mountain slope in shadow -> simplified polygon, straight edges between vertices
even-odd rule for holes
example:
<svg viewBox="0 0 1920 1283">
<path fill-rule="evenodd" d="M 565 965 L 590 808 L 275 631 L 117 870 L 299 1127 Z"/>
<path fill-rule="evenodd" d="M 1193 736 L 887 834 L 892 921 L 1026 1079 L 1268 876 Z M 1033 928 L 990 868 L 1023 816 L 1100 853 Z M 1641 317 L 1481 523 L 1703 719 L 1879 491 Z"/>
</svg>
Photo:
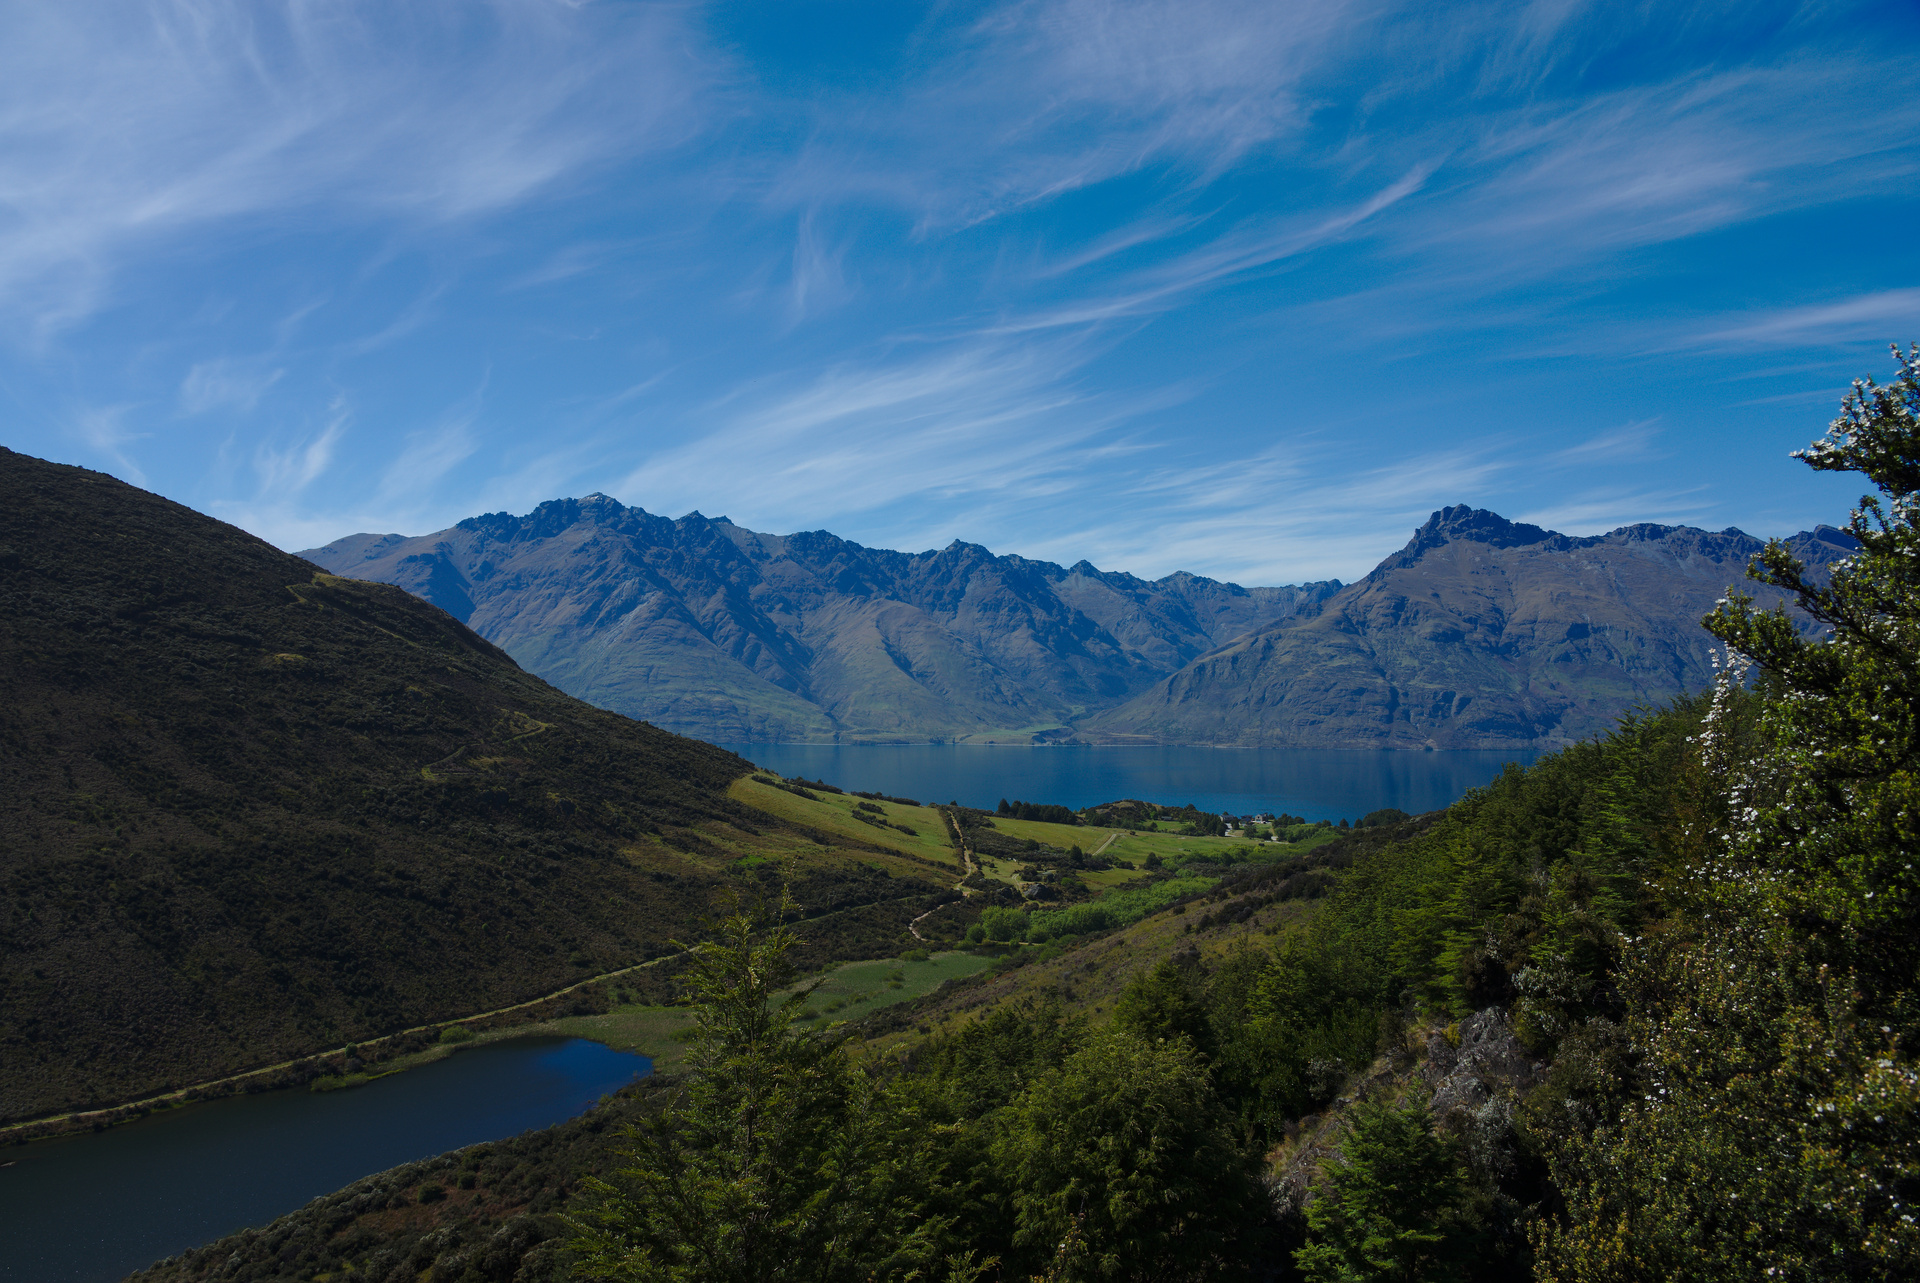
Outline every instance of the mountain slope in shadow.
<svg viewBox="0 0 1920 1283">
<path fill-rule="evenodd" d="M 103 475 L 0 450 L 0 856 L 0 1122 L 123 1100 L 434 1020 L 509 1005 L 663 952 L 697 925 L 743 852 L 793 857 L 801 903 L 840 909 L 938 890 L 951 876 L 887 876 L 862 845 L 802 833 L 726 794 L 749 765 L 728 752 L 598 709 L 555 690 L 441 610 L 389 585 L 341 579 L 232 527 Z"/>
</svg>

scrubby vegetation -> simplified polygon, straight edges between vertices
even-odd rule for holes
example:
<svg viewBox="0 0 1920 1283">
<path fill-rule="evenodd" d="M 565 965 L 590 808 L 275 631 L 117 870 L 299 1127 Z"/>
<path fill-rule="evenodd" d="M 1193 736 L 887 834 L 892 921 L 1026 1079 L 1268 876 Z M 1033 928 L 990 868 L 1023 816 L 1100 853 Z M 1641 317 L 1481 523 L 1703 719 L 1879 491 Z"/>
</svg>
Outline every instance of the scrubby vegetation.
<svg viewBox="0 0 1920 1283">
<path fill-rule="evenodd" d="M 1209 879 L 1173 878 L 1141 886 L 1113 890 L 1095 899 L 1057 909 L 1035 909 L 1031 911 L 1003 907 L 985 910 L 980 923 L 969 932 L 969 939 L 1002 942 L 1025 940 L 1038 942 L 1108 930 L 1135 922 L 1155 911 L 1213 885 Z"/>
<path fill-rule="evenodd" d="M 1062 805 L 1033 803 L 1017 800 L 1010 802 L 1002 797 L 997 808 L 997 814 L 1017 819 L 1074 826 L 1082 823 L 1080 816 L 1072 809 Z"/>
</svg>

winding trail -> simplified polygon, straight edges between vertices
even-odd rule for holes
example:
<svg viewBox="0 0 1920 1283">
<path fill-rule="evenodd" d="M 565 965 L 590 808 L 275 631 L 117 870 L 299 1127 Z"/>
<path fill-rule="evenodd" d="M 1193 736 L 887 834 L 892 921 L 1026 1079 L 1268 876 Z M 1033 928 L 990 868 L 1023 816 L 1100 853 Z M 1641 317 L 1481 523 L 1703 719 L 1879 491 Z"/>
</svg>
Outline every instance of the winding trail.
<svg viewBox="0 0 1920 1283">
<path fill-rule="evenodd" d="M 979 870 L 972 850 L 965 845 L 951 818 L 946 817 L 950 836 L 961 856 L 963 864 L 963 876 L 952 889 L 957 890 L 965 897 L 971 897 L 975 891 L 965 885 L 966 879 Z M 918 931 L 918 923 L 928 917 L 942 906 L 937 906 L 911 919 L 909 929 L 913 936 L 924 943 L 932 943 Z M 1090 854 L 1098 856 L 1122 835 L 1119 831 L 1111 831 L 1100 845 Z"/>
<path fill-rule="evenodd" d="M 974 853 L 966 844 L 957 823 L 945 808 L 939 808 L 949 836 L 949 840 L 961 856 L 963 868 L 962 878 L 951 889 L 959 891 L 963 898 L 970 898 L 974 893 L 973 889 L 966 886 L 967 879 L 980 870 L 974 859 Z M 914 938 L 924 943 L 932 943 L 918 931 L 918 923 L 945 905 L 937 905 L 910 920 L 909 929 Z"/>
<path fill-rule="evenodd" d="M 977 871 L 972 852 L 963 845 L 960 849 L 963 863 L 963 876 L 952 889 L 960 892 L 963 898 L 970 897 L 974 894 L 974 890 L 965 885 L 966 879 Z M 909 929 L 913 936 L 924 943 L 932 943 L 918 931 L 918 923 L 945 905 L 940 905 L 913 918 L 909 924 Z"/>
</svg>

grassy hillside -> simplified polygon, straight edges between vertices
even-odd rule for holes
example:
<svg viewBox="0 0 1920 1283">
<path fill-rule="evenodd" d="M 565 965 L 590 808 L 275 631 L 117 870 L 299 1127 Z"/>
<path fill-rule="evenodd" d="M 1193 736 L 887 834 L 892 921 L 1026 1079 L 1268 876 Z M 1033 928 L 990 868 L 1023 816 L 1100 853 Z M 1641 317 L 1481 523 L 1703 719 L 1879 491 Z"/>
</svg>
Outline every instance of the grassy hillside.
<svg viewBox="0 0 1920 1283">
<path fill-rule="evenodd" d="M 100 474 L 0 452 L 0 876 L 0 1122 L 118 1101 L 433 1020 L 499 1007 L 659 954 L 694 930 L 723 888 L 761 885 L 783 861 L 827 957 L 908 948 L 905 923 L 953 879 L 937 839 L 906 845 L 864 825 L 811 827 L 756 809 L 727 790 L 749 765 L 731 754 L 592 707 L 555 691 L 443 612 L 391 586 L 337 578 L 229 526 Z"/>
<path fill-rule="evenodd" d="M 750 807 L 821 832 L 893 851 L 915 860 L 948 869 L 957 877 L 960 871 L 960 859 L 952 845 L 939 811 L 931 806 L 908 806 L 884 799 L 872 799 L 848 794 L 805 789 L 813 797 L 805 797 L 768 781 L 780 778 L 765 771 L 735 781 L 730 787 L 730 796 Z M 885 820 L 885 826 L 872 824 L 872 818 Z M 868 820 L 855 819 L 856 814 L 867 814 Z"/>
</svg>

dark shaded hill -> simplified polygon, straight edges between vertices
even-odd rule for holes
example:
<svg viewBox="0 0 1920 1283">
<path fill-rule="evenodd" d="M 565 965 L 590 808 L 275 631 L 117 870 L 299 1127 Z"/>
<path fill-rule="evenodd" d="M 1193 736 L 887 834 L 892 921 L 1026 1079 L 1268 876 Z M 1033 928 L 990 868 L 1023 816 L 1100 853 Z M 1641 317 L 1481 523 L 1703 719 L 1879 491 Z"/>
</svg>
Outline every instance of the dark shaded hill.
<svg viewBox="0 0 1920 1283">
<path fill-rule="evenodd" d="M 599 495 L 544 503 L 525 517 L 491 513 L 426 536 L 354 535 L 302 554 L 333 572 L 397 584 L 442 607 L 561 688 L 592 703 L 718 741 L 986 737 L 1039 731 L 1120 703 L 1200 655 L 1255 628 L 1316 608 L 1339 583 L 1248 589 L 1181 573 L 1151 582 L 1079 563 L 1070 568 L 1005 555 L 966 542 L 918 555 L 866 548 L 823 532 L 768 536 L 695 513 L 674 522 Z"/>
<path fill-rule="evenodd" d="M 587 705 L 552 688 L 440 610 L 390 586 L 336 578 L 241 531 L 106 476 L 0 450 L 0 916 L 0 1122 L 113 1101 L 295 1056 L 418 1022 L 502 1006 L 661 952 L 696 924 L 742 850 L 808 853 L 798 886 L 803 904 L 843 909 L 945 885 L 944 871 L 905 885 L 726 795 L 748 765 L 732 754 Z"/>
<path fill-rule="evenodd" d="M 1711 638 L 1699 623 L 1731 585 L 1742 585 L 1746 566 L 1764 542 L 1734 529 L 1721 532 L 1643 524 L 1595 537 L 1571 537 L 1461 506 L 1436 512 L 1402 551 L 1330 599 L 1315 617 L 1261 629 L 1197 661 L 1125 705 L 1080 724 L 1083 736 L 1103 740 L 1358 748 L 1476 748 L 1559 747 L 1609 729 L 1624 711 L 1709 686 Z M 1855 550 L 1852 536 L 1824 526 L 1787 542 L 1816 573 Z M 1762 589 L 1759 600 L 1771 607 L 1781 595 Z"/>
</svg>

